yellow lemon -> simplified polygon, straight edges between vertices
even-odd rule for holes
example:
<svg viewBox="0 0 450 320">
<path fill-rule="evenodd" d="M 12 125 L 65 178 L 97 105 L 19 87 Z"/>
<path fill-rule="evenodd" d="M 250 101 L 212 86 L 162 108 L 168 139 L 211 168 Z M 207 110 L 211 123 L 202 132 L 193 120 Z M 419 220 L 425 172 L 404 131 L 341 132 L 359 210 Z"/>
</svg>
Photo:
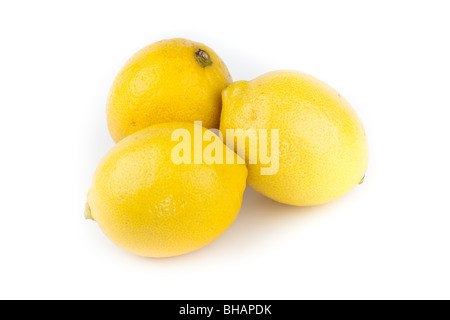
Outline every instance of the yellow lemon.
<svg viewBox="0 0 450 320">
<path fill-rule="evenodd" d="M 319 80 L 307 74 L 295 71 L 276 71 L 261 76 L 249 82 L 241 81 L 234 83 L 223 91 L 223 109 L 221 117 L 221 130 L 227 142 L 231 141 L 235 147 L 239 138 L 247 139 L 247 146 L 236 150 L 247 161 L 249 170 L 248 183 L 251 187 L 270 198 L 283 203 L 300 206 L 319 205 L 343 196 L 364 178 L 368 163 L 368 147 L 363 126 L 356 113 L 345 99 L 331 87 Z M 271 156 L 273 162 L 277 162 L 274 170 L 265 173 L 262 169 L 269 166 L 260 160 L 266 147 L 271 151 L 266 154 Z M 256 141 L 259 152 L 251 152 L 250 143 Z M 233 133 L 232 129 L 243 129 Z"/>
<path fill-rule="evenodd" d="M 219 124 L 221 108 L 221 92 L 232 80 L 227 67 L 212 49 L 202 44 L 184 39 L 171 39 L 157 42 L 139 51 L 129 60 L 116 77 L 111 88 L 107 103 L 107 120 L 110 133 L 113 139 L 117 142 L 129 135 L 149 126 L 160 123 L 181 121 L 186 122 L 202 121 L 205 128 L 218 128 Z"/>
<path fill-rule="evenodd" d="M 200 248 L 215 240 L 231 226 L 239 212 L 246 183 L 247 171 L 245 164 L 230 163 L 226 157 L 236 160 L 237 155 L 223 144 L 220 138 L 207 129 L 192 123 L 168 123 L 151 126 L 122 140 L 106 155 L 95 172 L 86 207 L 85 217 L 96 221 L 106 236 L 119 246 L 138 255 L 149 257 L 168 257 L 184 254 Z M 224 160 L 211 163 L 207 153 L 215 155 L 222 154 Z M 200 154 L 205 157 L 196 163 Z M 215 151 L 210 147 L 215 141 Z M 180 144 L 184 144 L 184 148 L 180 148 Z"/>
</svg>

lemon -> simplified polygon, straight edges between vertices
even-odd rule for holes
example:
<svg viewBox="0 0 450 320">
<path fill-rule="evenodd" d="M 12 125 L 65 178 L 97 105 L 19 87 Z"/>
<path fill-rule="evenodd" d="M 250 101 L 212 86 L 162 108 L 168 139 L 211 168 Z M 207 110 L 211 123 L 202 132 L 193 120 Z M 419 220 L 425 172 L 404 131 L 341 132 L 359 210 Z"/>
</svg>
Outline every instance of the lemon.
<svg viewBox="0 0 450 320">
<path fill-rule="evenodd" d="M 271 152 L 278 164 L 278 169 L 271 174 L 261 174 L 261 169 L 268 166 L 259 161 L 248 162 L 256 157 L 249 153 L 249 146 L 237 152 L 249 163 L 248 183 L 251 187 L 270 198 L 282 203 L 299 206 L 319 205 L 339 198 L 358 184 L 364 178 L 368 163 L 368 147 L 364 128 L 356 113 L 345 99 L 331 87 L 319 80 L 307 74 L 295 71 L 274 71 L 261 76 L 249 82 L 241 81 L 234 83 L 223 91 L 223 108 L 220 127 L 223 135 L 228 139 L 226 129 L 244 129 L 232 134 L 235 141 L 240 135 L 244 139 L 259 139 L 264 136 L 249 135 L 248 130 L 267 130 L 268 146 L 277 146 Z M 279 141 L 273 145 L 271 130 L 278 130 L 277 137 Z"/>
<path fill-rule="evenodd" d="M 219 128 L 219 124 L 221 108 L 221 92 L 232 80 L 229 71 L 224 63 L 213 50 L 202 44 L 184 39 L 171 39 L 157 42 L 139 51 L 126 63 L 113 82 L 107 102 L 107 120 L 110 133 L 116 143 L 129 135 L 149 126 L 160 123 L 181 121 L 186 122 L 202 121 L 205 128 Z"/>
<path fill-rule="evenodd" d="M 199 164 L 185 163 L 175 164 L 174 151 L 181 142 L 173 138 L 174 132 L 181 130 L 191 136 L 188 141 L 193 143 L 182 151 L 190 153 L 193 158 L 209 147 L 209 143 L 194 144 L 194 136 L 198 133 L 206 135 L 210 131 L 194 123 L 165 123 L 149 127 L 122 140 L 104 157 L 95 173 L 86 208 L 86 217 L 96 221 L 106 236 L 119 246 L 138 255 L 148 257 L 167 257 L 181 255 L 203 247 L 217 238 L 231 226 L 239 212 L 246 183 L 247 171 L 245 164 L 227 163 L 224 159 L 223 164 L 217 163 L 205 164 L 206 159 Z M 237 157 L 235 153 L 224 145 L 218 136 L 221 150 L 224 158 L 231 155 Z"/>
</svg>

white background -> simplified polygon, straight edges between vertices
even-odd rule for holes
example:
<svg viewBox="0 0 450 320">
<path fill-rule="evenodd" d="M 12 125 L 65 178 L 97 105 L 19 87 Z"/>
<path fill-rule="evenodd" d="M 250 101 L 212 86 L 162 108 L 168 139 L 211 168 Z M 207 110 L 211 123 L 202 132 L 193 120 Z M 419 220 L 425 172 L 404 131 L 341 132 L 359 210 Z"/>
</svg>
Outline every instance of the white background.
<svg viewBox="0 0 450 320">
<path fill-rule="evenodd" d="M 0 122 L 1 138 L 0 179 L 1 183 L 0 236 L 0 299 L 393 299 L 450 299 L 450 176 L 449 172 L 450 104 L 450 9 L 446 1 L 172 1 L 0 1 Z M 94 170 L 103 156 L 114 144 L 108 133 L 105 117 L 105 101 L 114 76 L 133 53 L 152 42 L 172 37 L 183 37 L 204 43 L 214 49 L 226 63 L 234 80 L 249 80 L 269 71 L 281 69 L 294 69 L 310 73 L 334 87 L 351 103 L 364 123 L 369 140 L 370 164 L 365 183 L 338 200 L 320 207 L 298 208 L 278 204 L 250 190 L 246 191 L 243 206 L 237 221 L 222 237 L 199 251 L 180 257 L 159 260 L 136 257 L 115 246 L 102 233 L 94 222 L 84 220 L 83 211 Z"/>
</svg>

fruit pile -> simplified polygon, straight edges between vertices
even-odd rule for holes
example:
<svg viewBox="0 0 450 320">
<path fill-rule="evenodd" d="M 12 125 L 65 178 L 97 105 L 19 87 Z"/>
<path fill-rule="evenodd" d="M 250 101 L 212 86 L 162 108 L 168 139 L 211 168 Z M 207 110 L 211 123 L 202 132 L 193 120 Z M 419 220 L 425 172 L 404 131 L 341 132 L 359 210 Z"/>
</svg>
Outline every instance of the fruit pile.
<svg viewBox="0 0 450 320">
<path fill-rule="evenodd" d="M 107 118 L 109 131 L 116 144 L 102 160 L 95 173 L 85 212 L 86 218 L 96 221 L 104 233 L 115 243 L 126 250 L 145 257 L 171 257 L 194 251 L 215 240 L 231 226 L 239 213 L 246 184 L 264 195 L 281 203 L 298 206 L 318 205 L 337 199 L 363 181 L 368 161 L 368 148 L 364 129 L 354 110 L 340 94 L 326 84 L 311 76 L 297 71 L 278 71 L 265 74 L 251 81 L 233 82 L 227 67 L 214 51 L 202 44 L 183 39 L 172 39 L 154 43 L 135 54 L 121 70 L 114 81 L 107 102 Z"/>
</svg>

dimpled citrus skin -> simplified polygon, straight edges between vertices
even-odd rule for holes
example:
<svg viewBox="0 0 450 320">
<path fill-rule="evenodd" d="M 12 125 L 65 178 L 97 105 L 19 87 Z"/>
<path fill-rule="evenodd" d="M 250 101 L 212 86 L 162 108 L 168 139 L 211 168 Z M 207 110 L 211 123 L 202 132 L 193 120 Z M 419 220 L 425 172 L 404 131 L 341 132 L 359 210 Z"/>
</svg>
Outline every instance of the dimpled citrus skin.
<svg viewBox="0 0 450 320">
<path fill-rule="evenodd" d="M 368 147 L 363 126 L 355 112 L 349 104 L 338 92 L 319 80 L 307 74 L 295 71 L 275 71 L 261 76 L 249 82 L 241 81 L 234 83 L 223 91 L 223 109 L 221 119 L 221 131 L 226 138 L 226 129 L 279 129 L 279 171 L 273 175 L 260 175 L 260 168 L 269 166 L 258 163 L 248 165 L 249 174 L 248 183 L 251 187 L 270 198 L 282 203 L 299 206 L 319 205 L 341 197 L 355 186 L 363 179 L 368 163 Z M 249 161 L 247 148 L 246 160 Z M 269 151 L 271 143 L 269 138 Z"/>
<path fill-rule="evenodd" d="M 221 108 L 221 92 L 232 80 L 228 70 L 224 63 L 213 50 L 202 44 L 184 39 L 171 39 L 157 42 L 137 52 L 124 66 L 113 82 L 107 102 L 107 120 L 110 133 L 116 143 L 131 134 L 154 124 L 181 121 L 187 122 L 202 121 L 205 128 L 219 128 L 219 124 Z M 198 49 L 204 50 L 209 54 L 212 64 L 204 67 L 197 61 L 195 54 Z"/>
<path fill-rule="evenodd" d="M 92 219 L 96 221 L 106 236 L 119 246 L 138 255 L 148 257 L 167 257 L 180 255 L 199 249 L 217 238 L 231 226 L 239 212 L 246 183 L 247 171 L 245 164 L 229 164 L 174 164 L 171 158 L 172 148 L 180 142 L 170 140 L 174 129 L 185 128 L 194 136 L 194 124 L 186 123 L 168 123 L 155 125 L 134 134 L 121 141 L 104 157 L 95 173 L 92 186 L 88 195 L 88 205 Z M 224 149 L 235 156 L 234 152 L 221 143 Z M 201 132 L 208 130 L 198 126 Z"/>
</svg>

